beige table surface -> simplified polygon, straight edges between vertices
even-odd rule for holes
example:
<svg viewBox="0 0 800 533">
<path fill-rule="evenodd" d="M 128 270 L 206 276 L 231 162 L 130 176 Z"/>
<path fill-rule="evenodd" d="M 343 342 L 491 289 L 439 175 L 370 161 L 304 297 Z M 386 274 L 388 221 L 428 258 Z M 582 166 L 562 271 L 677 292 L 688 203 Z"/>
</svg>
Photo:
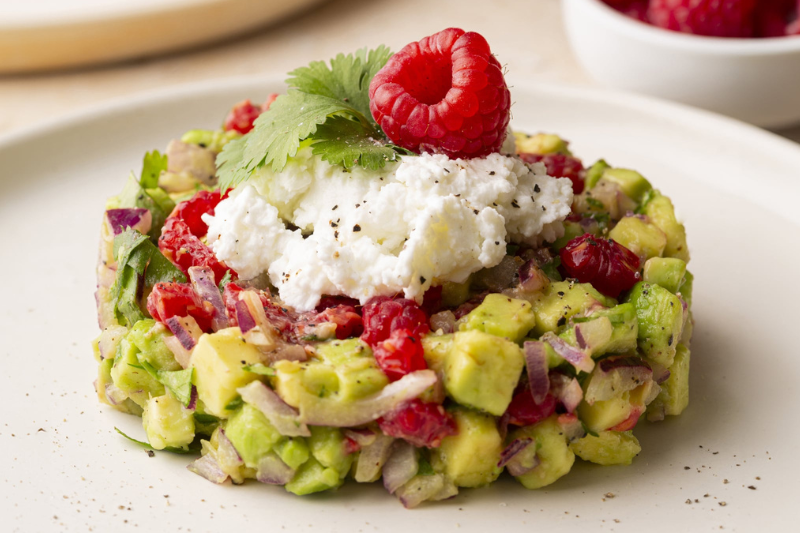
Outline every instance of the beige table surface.
<svg viewBox="0 0 800 533">
<path fill-rule="evenodd" d="M 507 66 L 509 84 L 532 80 L 589 85 L 593 83 L 581 70 L 570 52 L 562 26 L 559 0 L 332 0 L 318 8 L 249 35 L 186 52 L 98 68 L 33 75 L 0 77 L 0 135 L 42 120 L 87 108 L 97 103 L 167 86 L 225 77 L 253 74 L 283 74 L 295 67 L 317 59 L 327 59 L 340 52 L 349 52 L 366 45 L 387 44 L 395 51 L 407 43 L 450 26 L 456 26 L 482 33 L 490 43 L 499 60 Z M 800 127 L 783 133 L 800 142 Z"/>
</svg>

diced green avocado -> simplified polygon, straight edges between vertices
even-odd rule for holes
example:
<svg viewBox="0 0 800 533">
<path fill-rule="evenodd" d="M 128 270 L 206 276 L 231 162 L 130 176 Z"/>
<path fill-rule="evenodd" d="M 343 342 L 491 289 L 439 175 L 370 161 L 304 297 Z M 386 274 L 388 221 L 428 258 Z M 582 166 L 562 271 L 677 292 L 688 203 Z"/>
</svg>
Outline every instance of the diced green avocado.
<svg viewBox="0 0 800 533">
<path fill-rule="evenodd" d="M 517 153 L 550 154 L 559 153 L 557 154 L 572 155 L 568 147 L 568 142 L 564 140 L 557 135 L 551 134 L 540 133 L 530 136 L 520 132 L 514 132 Z"/>
<path fill-rule="evenodd" d="M 353 459 L 353 455 L 348 453 L 345 446 L 346 440 L 339 428 L 316 426 L 311 426 L 311 437 L 308 438 L 308 445 L 313 456 L 322 466 L 337 471 L 342 479 L 349 472 Z"/>
<path fill-rule="evenodd" d="M 167 447 L 184 448 L 191 444 L 195 436 L 195 425 L 193 411 L 184 408 L 182 403 L 167 393 L 162 396 L 149 398 L 145 403 L 142 418 L 145 431 L 147 435 L 148 441 L 153 448 L 160 450 Z"/>
<path fill-rule="evenodd" d="M 628 297 L 628 301 L 635 306 L 639 325 L 638 338 L 638 345 L 647 357 L 664 366 L 671 366 L 677 345 L 680 340 L 684 321 L 683 308 L 680 299 L 662 286 L 639 282 L 634 287 Z"/>
<path fill-rule="evenodd" d="M 688 405 L 689 401 L 689 384 L 690 350 L 682 344 L 678 344 L 673 364 L 669 367 L 670 373 L 669 377 L 665 382 L 661 384 L 661 391 L 653 402 L 654 407 L 663 406 L 665 415 L 680 415 Z"/>
<path fill-rule="evenodd" d="M 610 353 L 622 353 L 636 349 L 638 334 L 638 322 L 635 305 L 629 303 L 623 303 L 608 309 L 602 309 L 593 312 L 590 319 L 594 319 L 602 317 L 608 317 L 612 325 L 613 329 L 612 335 L 610 341 L 606 344 L 597 348 L 593 353 L 593 357 Z"/>
<path fill-rule="evenodd" d="M 643 272 L 643 281 L 647 283 L 657 284 L 675 294 L 679 291 L 680 287 L 683 285 L 686 272 L 686 264 L 683 260 L 675 258 L 668 258 L 654 257 L 645 261 Z"/>
<path fill-rule="evenodd" d="M 551 484 L 568 473 L 571 469 L 575 459 L 575 454 L 570 450 L 567 437 L 558 421 L 558 416 L 554 414 L 548 418 L 534 425 L 523 427 L 511 433 L 509 437 L 510 441 L 520 438 L 533 438 L 536 442 L 537 450 L 536 454 L 540 462 L 532 471 L 515 478 L 527 489 L 537 489 Z"/>
<path fill-rule="evenodd" d="M 498 416 L 504 413 L 510 402 L 524 366 L 524 355 L 518 345 L 506 339 L 475 330 L 456 333 L 450 350 L 446 356 L 443 371 L 445 388 L 448 394 L 460 404 L 476 408 Z"/>
<path fill-rule="evenodd" d="M 596 162 L 587 170 L 585 180 L 585 189 L 592 189 L 602 177 L 605 171 L 612 167 L 605 161 L 601 159 Z"/>
<path fill-rule="evenodd" d="M 148 373 L 139 363 L 137 347 L 126 337 L 119 344 L 113 366 L 110 372 L 114 385 L 118 388 L 142 408 L 150 397 L 159 397 L 165 394 L 164 386 Z"/>
<path fill-rule="evenodd" d="M 291 468 L 296 470 L 309 459 L 310 455 L 309 447 L 306 441 L 303 437 L 283 437 L 273 446 L 273 450 L 281 459 L 285 463 Z"/>
<path fill-rule="evenodd" d="M 644 196 L 652 187 L 648 180 L 639 173 L 633 170 L 618 168 L 608 168 L 603 173 L 602 178 L 619 185 L 622 192 L 637 203 L 641 202 Z"/>
<path fill-rule="evenodd" d="M 595 436 L 588 435 L 574 442 L 570 446 L 571 450 L 581 459 L 602 465 L 630 465 L 641 449 L 638 439 L 630 431 L 624 432 L 602 431 Z"/>
<path fill-rule="evenodd" d="M 456 307 L 464 303 L 469 299 L 471 294 L 470 289 L 470 279 L 463 283 L 445 282 L 442 286 L 442 304 L 446 307 Z"/>
<path fill-rule="evenodd" d="M 139 349 L 138 358 L 145 361 L 153 366 L 157 370 L 173 371 L 182 369 L 181 365 L 176 361 L 173 354 L 163 342 L 164 337 L 171 336 L 168 330 L 161 324 L 152 319 L 144 319 L 139 321 L 133 326 L 128 334 L 128 339 Z"/>
<path fill-rule="evenodd" d="M 369 347 L 356 338 L 343 341 L 331 341 L 317 345 L 318 360 L 301 363 L 294 361 L 279 361 L 273 365 L 276 374 L 272 381 L 277 392 L 287 403 L 295 407 L 312 404 L 322 398 L 329 398 L 343 402 L 349 402 L 372 394 L 380 390 L 388 384 L 388 379 L 378 366 Z"/>
<path fill-rule="evenodd" d="M 681 298 L 685 301 L 689 309 L 693 308 L 692 307 L 692 297 L 693 283 L 694 277 L 692 273 L 687 270 L 684 276 L 684 280 L 679 289 L 680 294 Z"/>
<path fill-rule="evenodd" d="M 97 380 L 95 382 L 95 387 L 98 397 L 101 402 L 111 406 L 115 409 L 119 411 L 137 416 L 141 416 L 142 412 L 142 408 L 128 397 L 121 401 L 112 401 L 108 396 L 106 386 L 113 384 L 111 372 L 114 362 L 114 358 L 107 358 L 99 363 L 98 368 Z"/>
<path fill-rule="evenodd" d="M 677 220 L 671 200 L 655 191 L 650 196 L 647 202 L 642 209 L 643 214 L 647 215 L 652 223 L 658 227 L 666 234 L 667 242 L 664 252 L 664 257 L 674 257 L 682 260 L 688 263 L 690 258 L 685 229 L 683 225 Z"/>
<path fill-rule="evenodd" d="M 445 335 L 428 335 L 423 337 L 422 341 L 424 352 L 424 357 L 429 368 L 438 373 L 443 372 L 446 357 L 452 346 L 454 334 L 447 334 Z"/>
<path fill-rule="evenodd" d="M 272 450 L 272 448 L 282 437 L 261 411 L 249 404 L 245 403 L 230 416 L 225 427 L 225 433 L 247 466 L 251 468 L 257 468 L 260 459 Z"/>
<path fill-rule="evenodd" d="M 224 146 L 231 140 L 241 137 L 241 133 L 234 130 L 207 130 L 195 129 L 187 132 L 180 138 L 181 142 L 198 145 L 209 149 L 214 152 L 221 152 Z"/>
<path fill-rule="evenodd" d="M 203 401 L 209 414 L 226 419 L 230 413 L 225 407 L 239 395 L 236 390 L 259 378 L 258 374 L 246 371 L 243 367 L 261 362 L 261 354 L 255 346 L 246 343 L 238 327 L 222 329 L 215 333 L 202 335 L 193 351 L 191 366 L 195 369 L 194 380 L 199 399 Z"/>
<path fill-rule="evenodd" d="M 303 464 L 290 482 L 285 485 L 286 490 L 296 495 L 301 496 L 323 491 L 339 487 L 343 481 L 340 477 L 339 472 L 332 468 L 327 468 L 322 465 L 312 456 L 308 461 Z"/>
<path fill-rule="evenodd" d="M 488 484 L 497 479 L 502 470 L 497 467 L 503 447 L 503 443 L 494 417 L 472 410 L 460 407 L 451 411 L 457 426 L 458 434 L 444 438 L 439 448 L 431 450 L 431 464 L 435 471 L 443 473 L 459 487 L 476 487 Z"/>
<path fill-rule="evenodd" d="M 581 421 L 593 432 L 598 433 L 618 425 L 630 417 L 634 409 L 631 400 L 631 391 L 626 391 L 608 400 L 596 401 L 591 405 L 584 401 L 580 403 L 578 410 L 578 414 Z"/>
<path fill-rule="evenodd" d="M 589 284 L 583 284 L 565 281 L 551 283 L 544 291 L 542 295 L 531 305 L 535 318 L 534 335 L 538 337 L 548 331 L 553 331 L 562 326 L 574 315 L 581 313 L 598 304 L 608 308 L 616 305 L 617 301 L 601 294 Z"/>
<path fill-rule="evenodd" d="M 535 317 L 528 301 L 511 298 L 501 294 L 495 293 L 486 296 L 483 302 L 458 322 L 460 331 L 479 330 L 499 337 L 503 337 L 515 342 L 520 342 L 535 325 Z"/>
<path fill-rule="evenodd" d="M 645 260 L 655 257 L 660 257 L 664 250 L 667 242 L 667 238 L 663 231 L 654 225 L 634 216 L 635 217 L 624 217 L 618 223 L 609 233 L 608 237 L 631 251 L 636 255 Z"/>
</svg>

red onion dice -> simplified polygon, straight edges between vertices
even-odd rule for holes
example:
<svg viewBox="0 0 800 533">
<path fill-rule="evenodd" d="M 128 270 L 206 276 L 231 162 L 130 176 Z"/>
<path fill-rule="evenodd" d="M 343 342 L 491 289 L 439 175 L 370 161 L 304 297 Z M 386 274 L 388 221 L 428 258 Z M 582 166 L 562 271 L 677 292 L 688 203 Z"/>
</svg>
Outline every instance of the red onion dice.
<svg viewBox="0 0 800 533">
<path fill-rule="evenodd" d="M 259 381 L 254 381 L 246 386 L 237 390 L 244 401 L 252 405 L 262 412 L 281 435 L 292 437 L 297 436 L 309 437 L 311 433 L 306 424 L 300 421 L 299 412 L 287 404 L 271 389 L 265 384 Z"/>
<path fill-rule="evenodd" d="M 258 464 L 256 478 L 260 483 L 275 485 L 284 485 L 291 481 L 295 475 L 295 471 L 285 463 L 274 452 L 270 452 L 260 459 Z"/>
<path fill-rule="evenodd" d="M 391 454 L 383 468 L 383 482 L 384 486 L 389 493 L 393 494 L 402 486 L 410 480 L 417 474 L 419 466 L 418 461 L 418 453 L 415 447 L 406 441 L 399 439 L 395 441 Z"/>
<path fill-rule="evenodd" d="M 600 362 L 590 378 L 584 397 L 585 401 L 591 405 L 596 401 L 604 401 L 622 393 L 632 390 L 653 379 L 653 373 L 648 363 L 639 357 L 623 355 L 604 359 Z"/>
<path fill-rule="evenodd" d="M 136 230 L 145 235 L 149 233 L 152 223 L 152 215 L 148 209 L 140 208 L 122 208 L 120 209 L 110 209 L 105 212 L 105 221 L 111 234 L 116 235 L 120 234 L 130 228 Z"/>
<path fill-rule="evenodd" d="M 391 454 L 394 438 L 381 433 L 377 435 L 375 440 L 372 444 L 362 447 L 356 467 L 355 480 L 358 482 L 372 482 L 380 478 L 381 470 Z"/>
<path fill-rule="evenodd" d="M 215 332 L 228 327 L 229 324 L 224 305 L 218 286 L 214 282 L 215 276 L 213 270 L 208 267 L 193 266 L 188 269 L 188 274 L 194 290 L 202 300 L 211 304 L 214 310 L 212 317 L 212 328 Z"/>
<path fill-rule="evenodd" d="M 188 470 L 216 484 L 221 484 L 229 477 L 209 453 L 196 460 L 187 466 Z"/>
<path fill-rule="evenodd" d="M 556 398 L 564 407 L 568 413 L 573 413 L 583 399 L 583 391 L 577 379 L 568 376 L 557 371 L 550 371 L 549 376 L 550 386 L 553 394 Z"/>
<path fill-rule="evenodd" d="M 548 332 L 541 336 L 541 340 L 549 343 L 556 353 L 572 364 L 577 370 L 585 372 L 591 372 L 595 365 L 589 353 L 586 351 L 572 346 L 552 332 Z"/>
<path fill-rule="evenodd" d="M 528 378 L 533 399 L 536 404 L 541 404 L 550 389 L 550 382 L 548 378 L 548 367 L 546 353 L 546 347 L 544 343 L 539 341 L 526 341 L 523 345 Z"/>
</svg>

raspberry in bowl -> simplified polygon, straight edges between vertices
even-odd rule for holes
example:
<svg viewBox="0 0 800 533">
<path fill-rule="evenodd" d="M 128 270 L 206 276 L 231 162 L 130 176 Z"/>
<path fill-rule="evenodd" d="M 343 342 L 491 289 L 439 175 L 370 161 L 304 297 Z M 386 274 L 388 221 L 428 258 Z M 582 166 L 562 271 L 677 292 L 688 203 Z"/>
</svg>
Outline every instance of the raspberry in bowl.
<svg viewBox="0 0 800 533">
<path fill-rule="evenodd" d="M 728 0 L 717 2 L 702 0 L 565 0 L 563 13 L 570 44 L 579 61 L 592 77 L 611 87 L 668 99 L 720 113 L 763 127 L 774 128 L 788 127 L 800 122 L 800 61 L 800 29 L 791 0 Z"/>
</svg>

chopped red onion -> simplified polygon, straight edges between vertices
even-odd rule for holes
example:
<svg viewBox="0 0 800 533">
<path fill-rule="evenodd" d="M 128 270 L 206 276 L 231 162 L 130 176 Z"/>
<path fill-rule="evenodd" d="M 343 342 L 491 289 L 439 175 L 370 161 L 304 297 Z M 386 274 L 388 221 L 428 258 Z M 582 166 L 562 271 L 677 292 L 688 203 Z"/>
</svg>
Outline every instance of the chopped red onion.
<svg viewBox="0 0 800 533">
<path fill-rule="evenodd" d="M 394 438 L 381 433 L 377 435 L 375 440 L 372 444 L 362 447 L 356 467 L 355 480 L 358 482 L 372 482 L 377 480 L 381 474 L 381 470 L 392 452 L 392 446 Z"/>
<path fill-rule="evenodd" d="M 185 173 L 190 175 L 205 185 L 215 185 L 214 177 L 216 172 L 215 157 L 214 153 L 203 147 L 193 144 L 187 143 L 177 140 L 172 140 L 168 145 L 166 151 L 168 163 L 168 171 L 176 174 Z"/>
<path fill-rule="evenodd" d="M 397 496 L 406 509 L 408 509 L 416 507 L 423 502 L 432 499 L 441 492 L 445 484 L 444 476 L 441 474 L 435 474 L 431 475 L 420 475 L 416 476 L 396 491 Z"/>
<path fill-rule="evenodd" d="M 243 290 L 239 295 L 239 299 L 236 303 L 237 320 L 244 337 L 248 343 L 258 347 L 263 352 L 275 350 L 278 336 L 275 327 L 268 321 L 260 296 L 256 290 Z"/>
<path fill-rule="evenodd" d="M 416 398 L 437 382 L 436 374 L 431 370 L 421 370 L 405 375 L 399 380 L 389 384 L 378 393 L 346 404 L 333 400 L 322 399 L 301 408 L 300 420 L 311 425 L 339 427 L 353 427 L 367 424 L 396 409 L 403 403 Z"/>
<path fill-rule="evenodd" d="M 595 364 L 588 352 L 572 346 L 552 332 L 548 332 L 541 336 L 541 340 L 549 343 L 556 353 L 572 364 L 577 370 L 585 372 L 591 372 Z"/>
<path fill-rule="evenodd" d="M 190 316 L 182 317 L 173 316 L 166 320 L 165 324 L 178 340 L 183 348 L 188 351 L 193 350 L 203 332 L 194 318 Z"/>
<path fill-rule="evenodd" d="M 549 281 L 546 275 L 539 267 L 535 259 L 531 259 L 522 266 L 519 270 L 519 291 L 526 293 L 533 293 L 538 292 L 545 288 Z"/>
<path fill-rule="evenodd" d="M 617 395 L 633 389 L 648 382 L 652 382 L 653 372 L 647 362 L 636 356 L 623 356 L 605 358 L 600 362 L 590 378 L 584 397 L 585 401 L 591 405 L 596 401 L 605 401 Z"/>
<path fill-rule="evenodd" d="M 500 459 L 497 465 L 498 468 L 502 468 L 515 456 L 534 442 L 532 438 L 527 437 L 525 438 L 519 438 L 512 441 L 507 447 L 503 449 L 500 455 Z"/>
<path fill-rule="evenodd" d="M 196 387 L 193 384 L 191 387 L 190 399 L 188 404 L 185 408 L 192 411 L 196 410 L 198 395 Z"/>
<path fill-rule="evenodd" d="M 217 457 L 220 465 L 224 470 L 228 467 L 236 468 L 244 464 L 240 455 L 229 439 L 227 437 L 224 430 L 220 429 L 218 436 L 218 440 Z"/>
<path fill-rule="evenodd" d="M 564 407 L 568 413 L 573 413 L 583 399 L 583 391 L 580 384 L 576 378 L 572 378 L 558 371 L 551 371 L 549 374 L 549 381 L 553 395 Z"/>
<path fill-rule="evenodd" d="M 194 461 L 187 466 L 188 470 L 216 484 L 222 484 L 228 477 L 228 476 L 210 454 L 207 454 Z"/>
<path fill-rule="evenodd" d="M 105 385 L 105 395 L 108 400 L 110 404 L 115 406 L 121 404 L 128 398 L 127 394 L 113 384 L 110 383 Z"/>
<path fill-rule="evenodd" d="M 208 302 L 213 306 L 214 312 L 212 316 L 212 328 L 215 332 L 228 327 L 229 324 L 221 294 L 218 287 L 214 281 L 214 273 L 212 269 L 208 267 L 203 267 L 193 266 L 188 269 L 188 274 L 194 290 L 202 300 Z"/>
<path fill-rule="evenodd" d="M 281 342 L 274 350 L 265 354 L 267 360 L 271 363 L 282 360 L 291 361 L 298 361 L 302 362 L 308 360 L 309 354 L 303 346 L 296 344 L 290 344 Z"/>
<path fill-rule="evenodd" d="M 297 410 L 285 403 L 275 392 L 262 382 L 254 381 L 247 385 L 237 390 L 244 401 L 252 405 L 262 412 L 281 435 L 292 437 L 297 436 L 309 437 L 311 433 L 306 424 L 301 422 Z"/>
<path fill-rule="evenodd" d="M 105 212 L 105 220 L 108 225 L 109 233 L 116 235 L 121 234 L 129 228 L 136 230 L 145 235 L 149 233 L 152 223 L 152 217 L 151 213 L 148 209 L 140 208 L 122 208 L 120 209 L 110 209 Z"/>
<path fill-rule="evenodd" d="M 533 399 L 536 404 L 541 404 L 549 391 L 550 385 L 548 377 L 548 367 L 546 353 L 546 347 L 543 342 L 537 341 L 526 341 L 523 345 L 528 378 Z"/>
<path fill-rule="evenodd" d="M 374 430 L 367 428 L 360 429 L 344 429 L 342 432 L 346 437 L 351 439 L 357 443 L 361 447 L 369 446 L 376 441 L 378 435 Z"/>
<path fill-rule="evenodd" d="M 239 300 L 235 302 L 236 316 L 239 327 L 243 334 L 248 332 L 256 327 L 256 323 L 254 318 L 250 312 L 245 301 Z"/>
<path fill-rule="evenodd" d="M 588 351 L 590 355 L 600 346 L 608 343 L 613 334 L 613 326 L 608 317 L 601 317 L 587 322 L 576 324 L 574 330 L 578 347 L 582 350 Z"/>
<path fill-rule="evenodd" d="M 404 440 L 398 439 L 394 443 L 391 453 L 383 468 L 383 482 L 384 486 L 389 493 L 393 494 L 416 475 L 419 468 L 418 457 L 418 453 L 415 447 Z"/>
<path fill-rule="evenodd" d="M 454 313 L 449 310 L 438 312 L 431 316 L 430 321 L 430 325 L 431 331 L 437 331 L 441 329 L 444 334 L 454 333 L 455 329 L 456 321 Z"/>
<path fill-rule="evenodd" d="M 513 440 L 501 453 L 501 458 L 497 466 L 501 468 L 505 467 L 512 476 L 520 476 L 526 474 L 538 466 L 540 461 L 536 454 L 536 443 L 535 439 L 527 437 Z"/>
<path fill-rule="evenodd" d="M 439 501 L 449 499 L 457 495 L 458 493 L 458 488 L 453 481 L 448 478 L 447 476 L 443 476 L 443 485 L 441 489 L 428 500 L 433 501 Z"/>
<path fill-rule="evenodd" d="M 176 336 L 166 336 L 161 340 L 173 354 L 177 362 L 185 369 L 189 367 L 192 353 L 184 348 L 179 340 Z"/>
<path fill-rule="evenodd" d="M 295 474 L 295 470 L 282 461 L 274 452 L 270 452 L 260 459 L 258 464 L 256 478 L 261 483 L 273 485 L 284 485 L 290 482 L 293 478 Z"/>
</svg>

